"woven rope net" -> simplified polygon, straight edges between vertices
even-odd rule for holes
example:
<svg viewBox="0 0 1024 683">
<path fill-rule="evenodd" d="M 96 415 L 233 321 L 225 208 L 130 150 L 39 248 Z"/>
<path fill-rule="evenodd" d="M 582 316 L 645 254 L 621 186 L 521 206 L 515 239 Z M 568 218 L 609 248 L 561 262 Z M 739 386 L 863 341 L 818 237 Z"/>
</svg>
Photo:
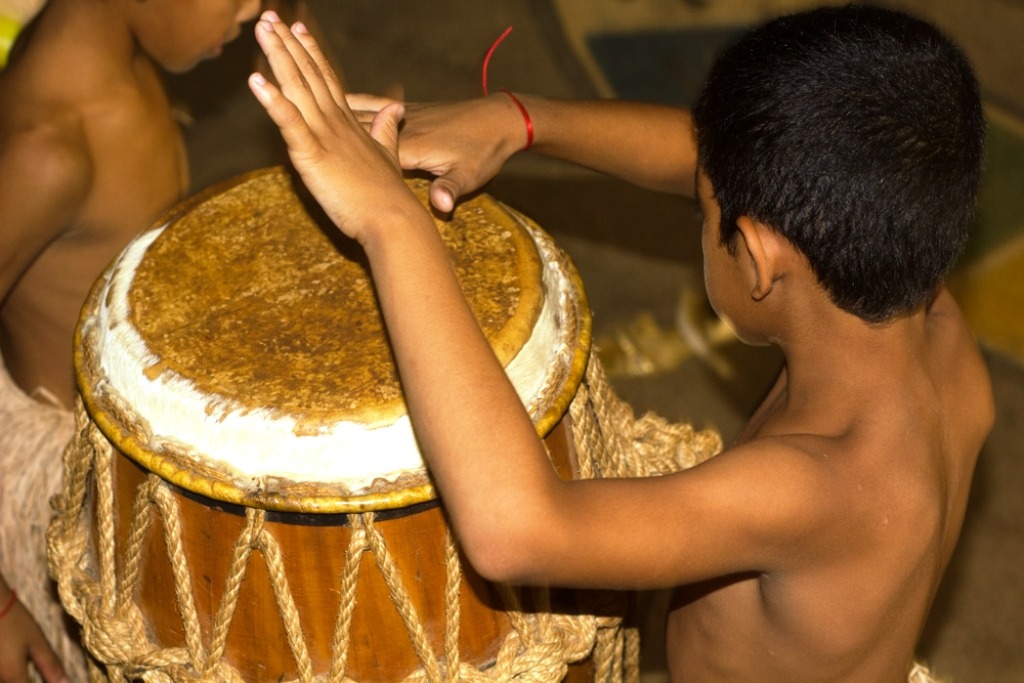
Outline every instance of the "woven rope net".
<svg viewBox="0 0 1024 683">
<path fill-rule="evenodd" d="M 203 632 L 194 602 L 189 563 L 182 550 L 180 513 L 166 483 L 151 473 L 136 492 L 127 540 L 120 549 L 115 541 L 112 461 L 118 454 L 89 418 L 80 402 L 76 414 L 76 435 L 64 453 L 64 486 L 54 501 L 55 515 L 48 532 L 48 561 L 66 611 L 81 624 L 93 681 L 242 681 L 241 675 L 225 658 L 227 638 L 248 564 L 259 556 L 266 565 L 300 682 L 357 683 L 346 674 L 355 591 L 362 554 L 372 553 L 420 663 L 403 683 L 561 681 L 572 663 L 589 661 L 594 681 L 639 681 L 639 635 L 624 619 L 630 605 L 627 593 L 589 592 L 578 601 L 579 610 L 569 615 L 550 611 L 548 590 L 498 586 L 512 628 L 499 647 L 495 661 L 480 669 L 459 659 L 460 609 L 458 595 L 462 570 L 454 538 L 446 537 L 445 634 L 442 653 L 432 648 L 372 512 L 349 515 L 352 532 L 338 589 L 341 599 L 332 640 L 329 672 L 315 672 L 276 540 L 264 527 L 265 511 L 247 508 L 245 526 L 234 546 L 226 585 L 207 633 Z M 693 466 L 721 450 L 719 435 L 648 415 L 638 418 L 610 389 L 600 364 L 594 355 L 570 409 L 581 478 L 660 475 Z M 174 597 L 184 631 L 184 646 L 166 647 L 152 639 L 135 598 L 140 586 L 144 542 L 155 519 L 161 520 L 173 576 Z M 534 608 L 524 611 L 524 600 Z"/>
</svg>

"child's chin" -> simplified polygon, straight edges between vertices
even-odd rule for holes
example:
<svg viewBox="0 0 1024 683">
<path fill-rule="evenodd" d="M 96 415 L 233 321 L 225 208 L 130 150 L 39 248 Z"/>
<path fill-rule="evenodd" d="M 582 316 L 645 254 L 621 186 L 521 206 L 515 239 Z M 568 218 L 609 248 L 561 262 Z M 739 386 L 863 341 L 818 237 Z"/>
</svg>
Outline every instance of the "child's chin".
<svg viewBox="0 0 1024 683">
<path fill-rule="evenodd" d="M 194 57 L 187 61 L 182 61 L 174 63 L 163 63 L 162 65 L 165 70 L 174 74 L 181 74 L 189 72 L 203 62 L 215 59 L 221 55 L 223 51 L 223 47 L 219 45 L 217 47 L 201 55 Z"/>
</svg>

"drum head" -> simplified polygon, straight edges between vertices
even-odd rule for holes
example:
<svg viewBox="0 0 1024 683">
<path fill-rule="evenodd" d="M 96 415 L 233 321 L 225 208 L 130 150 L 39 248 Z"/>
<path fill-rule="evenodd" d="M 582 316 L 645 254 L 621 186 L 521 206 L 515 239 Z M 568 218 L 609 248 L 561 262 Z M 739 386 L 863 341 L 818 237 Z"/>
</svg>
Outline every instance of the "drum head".
<svg viewBox="0 0 1024 683">
<path fill-rule="evenodd" d="M 399 380 L 362 250 L 324 221 L 316 205 L 304 200 L 282 168 L 253 172 L 212 189 L 177 207 L 127 248 L 95 286 L 76 334 L 76 364 L 82 397 L 94 420 L 117 447 L 145 467 L 184 488 L 218 500 L 257 507 L 308 512 L 337 512 L 400 507 L 435 497 L 407 417 Z M 579 382 L 589 349 L 589 316 L 577 275 L 568 260 L 535 225 L 484 194 L 459 205 L 451 220 L 435 220 L 469 302 L 483 330 L 544 435 L 565 410 Z M 409 184 L 427 206 L 427 182 L 412 180 Z"/>
</svg>

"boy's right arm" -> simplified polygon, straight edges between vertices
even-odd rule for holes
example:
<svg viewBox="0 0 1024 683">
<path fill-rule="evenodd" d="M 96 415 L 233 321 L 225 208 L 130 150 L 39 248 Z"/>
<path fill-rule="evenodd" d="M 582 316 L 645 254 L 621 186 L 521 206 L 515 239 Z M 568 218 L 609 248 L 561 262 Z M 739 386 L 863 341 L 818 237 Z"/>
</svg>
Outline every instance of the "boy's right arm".
<svg viewBox="0 0 1024 683">
<path fill-rule="evenodd" d="M 527 125 L 533 126 L 532 150 L 595 170 L 647 188 L 694 197 L 697 147 L 690 112 L 669 106 L 614 100 L 560 100 L 528 95 L 515 95 L 527 113 L 522 113 L 511 96 L 503 91 L 483 98 L 454 103 L 407 105 L 400 140 L 400 158 L 403 168 L 425 170 L 437 176 L 430 191 L 433 204 L 442 211 L 450 211 L 457 198 L 481 187 L 499 172 L 506 160 L 527 145 Z M 362 95 L 349 95 L 348 99 L 354 109 L 375 112 L 390 100 Z"/>
</svg>

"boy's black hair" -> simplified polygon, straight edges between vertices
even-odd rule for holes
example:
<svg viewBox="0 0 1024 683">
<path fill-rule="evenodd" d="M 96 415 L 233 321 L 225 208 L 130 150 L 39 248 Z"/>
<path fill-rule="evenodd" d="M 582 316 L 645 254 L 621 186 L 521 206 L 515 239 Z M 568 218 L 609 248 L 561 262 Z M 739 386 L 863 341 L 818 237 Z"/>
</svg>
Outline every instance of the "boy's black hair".
<svg viewBox="0 0 1024 683">
<path fill-rule="evenodd" d="M 973 216 L 982 164 L 985 128 L 978 84 L 965 57 L 955 45 L 927 23 L 898 12 L 867 6 L 852 5 L 817 9 L 773 20 L 748 35 L 718 58 L 692 112 L 697 130 L 700 168 L 708 175 L 721 209 L 720 239 L 731 246 L 739 215 L 748 215 L 782 234 L 804 253 L 817 277 L 836 305 L 870 322 L 882 322 L 929 301 L 964 246 Z"/>
</svg>

